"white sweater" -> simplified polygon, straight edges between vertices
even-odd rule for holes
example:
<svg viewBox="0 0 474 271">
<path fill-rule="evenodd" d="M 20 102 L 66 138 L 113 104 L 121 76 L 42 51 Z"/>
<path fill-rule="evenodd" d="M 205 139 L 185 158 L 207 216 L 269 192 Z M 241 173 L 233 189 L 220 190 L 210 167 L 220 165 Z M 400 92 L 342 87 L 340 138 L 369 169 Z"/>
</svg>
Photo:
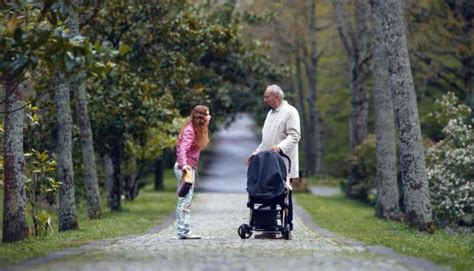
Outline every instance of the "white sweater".
<svg viewBox="0 0 474 271">
<path fill-rule="evenodd" d="M 295 178 L 299 177 L 298 144 L 301 137 L 300 130 L 300 120 L 298 112 L 296 108 L 292 106 L 285 100 L 281 103 L 279 107 L 274 110 L 273 109 L 269 111 L 265 120 L 262 130 L 262 141 L 255 151 L 255 153 L 270 150 L 271 147 L 278 145 L 283 152 L 291 159 L 291 170 L 288 178 Z"/>
</svg>

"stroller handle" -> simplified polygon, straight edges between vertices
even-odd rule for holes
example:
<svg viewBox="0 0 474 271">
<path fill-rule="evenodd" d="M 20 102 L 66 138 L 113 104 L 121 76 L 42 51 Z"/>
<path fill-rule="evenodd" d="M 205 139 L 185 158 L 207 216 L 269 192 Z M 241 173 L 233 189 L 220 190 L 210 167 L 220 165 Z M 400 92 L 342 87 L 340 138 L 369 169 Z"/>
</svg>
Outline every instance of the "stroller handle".
<svg viewBox="0 0 474 271">
<path fill-rule="evenodd" d="M 280 150 L 279 154 L 283 157 L 287 159 L 289 163 L 289 166 L 288 173 L 292 172 L 291 171 L 291 159 L 284 153 L 282 153 L 284 152 Z"/>
</svg>

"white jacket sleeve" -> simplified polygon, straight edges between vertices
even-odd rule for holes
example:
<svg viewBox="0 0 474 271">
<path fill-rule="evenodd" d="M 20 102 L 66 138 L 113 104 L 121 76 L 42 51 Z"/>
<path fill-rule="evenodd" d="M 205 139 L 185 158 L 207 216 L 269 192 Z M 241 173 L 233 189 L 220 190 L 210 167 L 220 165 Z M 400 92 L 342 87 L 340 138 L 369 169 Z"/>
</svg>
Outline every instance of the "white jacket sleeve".
<svg viewBox="0 0 474 271">
<path fill-rule="evenodd" d="M 300 120 L 299 115 L 297 110 L 293 108 L 293 109 L 289 111 L 288 118 L 286 121 L 285 130 L 286 135 L 287 135 L 285 139 L 278 144 L 278 145 L 282 151 L 286 154 L 288 154 L 288 152 L 294 148 L 299 141 L 301 137 L 300 130 Z"/>
</svg>

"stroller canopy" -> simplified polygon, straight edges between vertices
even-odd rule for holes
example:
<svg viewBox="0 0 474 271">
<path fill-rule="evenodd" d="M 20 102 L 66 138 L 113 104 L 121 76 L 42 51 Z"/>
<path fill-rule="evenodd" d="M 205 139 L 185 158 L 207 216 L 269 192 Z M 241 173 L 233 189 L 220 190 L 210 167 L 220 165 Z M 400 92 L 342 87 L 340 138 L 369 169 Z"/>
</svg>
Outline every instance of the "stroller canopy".
<svg viewBox="0 0 474 271">
<path fill-rule="evenodd" d="M 285 190 L 285 184 L 288 172 L 286 168 L 285 164 L 281 155 L 277 153 L 269 151 L 264 151 L 253 156 L 248 167 L 247 178 L 247 191 L 254 198 L 263 200 L 272 199 L 281 196 Z"/>
</svg>

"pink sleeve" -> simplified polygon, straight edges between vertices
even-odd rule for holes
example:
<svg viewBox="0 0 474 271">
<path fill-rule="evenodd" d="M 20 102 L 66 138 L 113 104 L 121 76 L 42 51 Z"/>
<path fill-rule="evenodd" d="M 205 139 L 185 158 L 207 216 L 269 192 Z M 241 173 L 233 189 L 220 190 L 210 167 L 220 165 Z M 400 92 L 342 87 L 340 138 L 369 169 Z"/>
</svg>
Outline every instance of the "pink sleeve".
<svg viewBox="0 0 474 271">
<path fill-rule="evenodd" d="M 194 140 L 194 131 L 190 128 L 186 127 L 183 131 L 182 138 L 180 142 L 180 146 L 177 159 L 180 166 L 188 165 L 187 160 L 187 154 L 191 147 Z"/>
</svg>

